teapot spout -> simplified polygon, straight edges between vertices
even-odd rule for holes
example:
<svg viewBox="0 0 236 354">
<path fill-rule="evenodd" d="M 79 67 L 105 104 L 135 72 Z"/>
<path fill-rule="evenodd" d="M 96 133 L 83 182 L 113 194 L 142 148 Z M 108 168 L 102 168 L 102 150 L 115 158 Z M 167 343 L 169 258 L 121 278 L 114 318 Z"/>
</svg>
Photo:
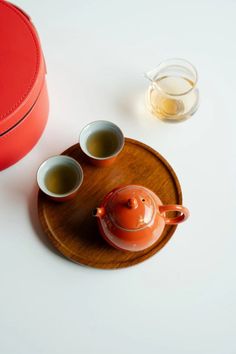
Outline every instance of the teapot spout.
<svg viewBox="0 0 236 354">
<path fill-rule="evenodd" d="M 98 207 L 100 208 L 96 208 L 92 211 L 94 212 L 92 213 L 94 217 L 102 218 L 105 214 L 106 214 L 105 209 L 104 207 Z"/>
</svg>

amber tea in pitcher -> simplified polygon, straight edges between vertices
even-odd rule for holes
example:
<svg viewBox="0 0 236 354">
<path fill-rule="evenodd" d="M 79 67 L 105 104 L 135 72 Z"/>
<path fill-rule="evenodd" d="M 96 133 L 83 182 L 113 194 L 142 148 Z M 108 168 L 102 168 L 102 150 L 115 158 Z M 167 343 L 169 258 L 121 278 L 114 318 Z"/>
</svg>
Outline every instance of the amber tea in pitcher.
<svg viewBox="0 0 236 354">
<path fill-rule="evenodd" d="M 147 104 L 148 108 L 153 115 L 161 119 L 171 121 L 178 121 L 183 120 L 191 116 L 197 110 L 199 98 L 198 90 L 196 87 L 197 77 L 197 73 L 194 67 L 186 61 L 182 59 L 171 59 L 161 64 L 154 70 L 146 74 L 147 78 L 151 81 L 147 94 Z"/>
</svg>

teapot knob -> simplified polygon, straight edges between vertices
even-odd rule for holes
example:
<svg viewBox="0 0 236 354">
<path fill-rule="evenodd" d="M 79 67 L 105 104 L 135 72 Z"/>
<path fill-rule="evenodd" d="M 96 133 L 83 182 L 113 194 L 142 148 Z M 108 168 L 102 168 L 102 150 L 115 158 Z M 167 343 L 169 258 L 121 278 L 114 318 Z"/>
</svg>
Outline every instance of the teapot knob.
<svg viewBox="0 0 236 354">
<path fill-rule="evenodd" d="M 138 202 L 136 198 L 129 198 L 127 204 L 128 208 L 131 209 L 136 209 L 138 206 Z"/>
</svg>

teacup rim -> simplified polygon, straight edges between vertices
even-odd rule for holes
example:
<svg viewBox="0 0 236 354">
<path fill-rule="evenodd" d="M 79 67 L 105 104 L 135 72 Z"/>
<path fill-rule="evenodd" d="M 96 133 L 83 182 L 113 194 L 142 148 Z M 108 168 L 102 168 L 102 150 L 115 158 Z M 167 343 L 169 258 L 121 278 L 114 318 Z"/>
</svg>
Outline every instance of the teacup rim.
<svg viewBox="0 0 236 354">
<path fill-rule="evenodd" d="M 123 132 L 119 126 L 112 122 L 107 120 L 95 120 L 85 125 L 80 132 L 79 137 L 79 141 L 80 147 L 84 154 L 90 158 L 95 160 L 102 161 L 114 158 L 115 157 L 121 152 L 124 146 L 125 142 L 125 137 Z M 98 123 L 108 123 L 108 124 L 113 126 L 116 130 L 120 132 L 120 134 L 122 137 L 122 142 L 120 147 L 119 150 L 108 156 L 104 157 L 97 157 L 89 153 L 89 151 L 84 149 L 81 143 L 81 137 L 85 130 L 87 128 L 91 125 L 95 124 Z"/>
<path fill-rule="evenodd" d="M 62 198 L 70 196 L 78 190 L 83 182 L 84 176 L 83 170 L 81 166 L 77 160 L 72 157 L 65 155 L 61 154 L 63 155 L 53 155 L 49 157 L 41 163 L 37 170 L 36 177 L 37 183 L 40 190 L 48 196 L 50 197 L 57 198 Z M 77 168 L 77 170 L 80 174 L 80 178 L 79 182 L 73 189 L 66 193 L 61 194 L 57 193 L 50 192 L 46 187 L 44 183 L 43 186 L 40 182 L 39 177 L 42 169 L 48 161 L 53 159 L 55 158 L 60 159 L 64 159 L 72 161 Z"/>
</svg>

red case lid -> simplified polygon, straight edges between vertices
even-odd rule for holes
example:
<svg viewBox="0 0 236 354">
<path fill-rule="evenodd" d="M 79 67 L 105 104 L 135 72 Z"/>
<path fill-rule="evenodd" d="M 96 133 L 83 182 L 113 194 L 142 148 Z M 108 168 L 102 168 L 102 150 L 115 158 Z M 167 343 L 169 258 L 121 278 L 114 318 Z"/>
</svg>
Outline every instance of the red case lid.
<svg viewBox="0 0 236 354">
<path fill-rule="evenodd" d="M 32 107 L 38 96 L 42 87 L 46 70 L 42 52 L 38 36 L 36 31 L 30 19 L 23 11 L 11 4 L 3 0 L 0 0 L 0 135 L 7 131 L 26 115 Z"/>
</svg>

